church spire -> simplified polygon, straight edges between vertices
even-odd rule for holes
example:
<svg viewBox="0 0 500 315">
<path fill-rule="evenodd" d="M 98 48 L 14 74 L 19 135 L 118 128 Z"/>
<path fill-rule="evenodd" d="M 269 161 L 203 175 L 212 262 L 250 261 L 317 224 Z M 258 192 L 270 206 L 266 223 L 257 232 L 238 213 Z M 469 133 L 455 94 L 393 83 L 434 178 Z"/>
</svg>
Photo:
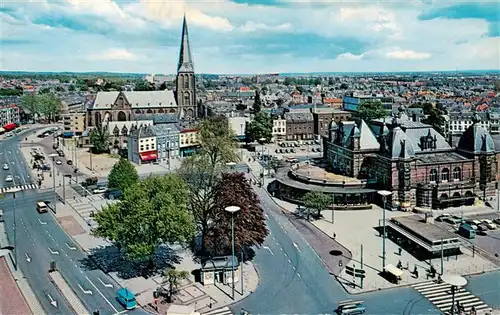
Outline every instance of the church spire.
<svg viewBox="0 0 500 315">
<path fill-rule="evenodd" d="M 178 67 L 177 72 L 194 72 L 194 66 L 190 48 L 187 23 L 186 19 L 186 15 L 184 14 L 183 20 L 181 44 L 179 58 Z"/>
</svg>

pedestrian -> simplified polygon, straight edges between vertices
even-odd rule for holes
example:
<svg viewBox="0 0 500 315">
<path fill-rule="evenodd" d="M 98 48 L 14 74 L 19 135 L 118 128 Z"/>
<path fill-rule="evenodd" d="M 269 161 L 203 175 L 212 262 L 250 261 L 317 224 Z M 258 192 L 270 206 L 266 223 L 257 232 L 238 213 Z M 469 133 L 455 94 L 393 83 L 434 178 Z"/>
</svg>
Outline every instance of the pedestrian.
<svg viewBox="0 0 500 315">
<path fill-rule="evenodd" d="M 341 260 L 339 260 L 339 267 L 343 267 L 341 266 L 343 265 Z"/>
<path fill-rule="evenodd" d="M 409 262 L 407 262 L 406 265 L 406 270 L 409 270 Z"/>
<path fill-rule="evenodd" d="M 402 248 L 400 247 L 399 246 L 398 251 L 399 256 L 403 255 L 402 254 Z"/>
<path fill-rule="evenodd" d="M 336 236 L 335 232 L 333 235 L 334 241 L 336 237 Z"/>
</svg>

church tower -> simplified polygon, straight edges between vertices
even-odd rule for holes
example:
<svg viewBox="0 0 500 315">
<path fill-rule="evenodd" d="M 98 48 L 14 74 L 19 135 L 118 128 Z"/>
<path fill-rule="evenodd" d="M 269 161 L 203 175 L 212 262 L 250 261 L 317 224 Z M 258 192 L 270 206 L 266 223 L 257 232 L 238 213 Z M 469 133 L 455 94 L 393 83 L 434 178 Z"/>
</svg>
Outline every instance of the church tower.
<svg viewBox="0 0 500 315">
<path fill-rule="evenodd" d="M 176 90 L 176 96 L 178 107 L 182 117 L 198 118 L 198 112 L 196 98 L 195 79 L 194 66 L 190 47 L 186 17 L 185 14 L 183 20 L 181 45 L 180 49 L 178 67 L 177 67 Z"/>
</svg>

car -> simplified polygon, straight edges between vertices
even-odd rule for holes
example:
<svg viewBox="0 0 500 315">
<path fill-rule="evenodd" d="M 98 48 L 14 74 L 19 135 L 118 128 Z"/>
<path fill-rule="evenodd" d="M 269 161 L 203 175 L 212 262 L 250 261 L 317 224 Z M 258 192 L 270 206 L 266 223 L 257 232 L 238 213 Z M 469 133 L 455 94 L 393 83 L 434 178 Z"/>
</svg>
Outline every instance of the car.
<svg viewBox="0 0 500 315">
<path fill-rule="evenodd" d="M 106 193 L 108 189 L 105 187 L 100 187 L 98 188 L 97 188 L 93 190 L 92 191 L 93 194 L 99 194 Z"/>
<path fill-rule="evenodd" d="M 366 311 L 366 306 L 365 306 L 363 301 L 355 301 L 347 300 L 349 301 L 339 302 L 338 304 L 338 308 L 334 311 L 338 314 L 341 315 L 345 315 L 364 314 Z"/>
<path fill-rule="evenodd" d="M 130 310 L 135 309 L 137 306 L 137 302 L 133 293 L 127 288 L 122 288 L 117 291 L 116 295 L 116 299 L 125 309 Z"/>
<path fill-rule="evenodd" d="M 499 218 L 495 218 L 493 221 L 494 223 L 499 224 L 500 224 L 500 216 Z"/>
<path fill-rule="evenodd" d="M 5 170 L 9 170 L 9 166 L 6 162 L 3 166 L 4 171 Z"/>
<path fill-rule="evenodd" d="M 13 180 L 13 176 L 11 175 L 9 175 L 5 178 L 5 182 L 12 182 Z"/>
<path fill-rule="evenodd" d="M 71 160 L 67 160 L 67 164 L 69 165 L 73 165 L 73 161 Z"/>
<path fill-rule="evenodd" d="M 469 225 L 473 230 L 477 230 L 478 228 L 478 226 L 475 221 L 478 221 L 476 220 L 467 220 L 465 223 Z"/>
<path fill-rule="evenodd" d="M 496 224 L 491 220 L 487 219 L 483 219 L 482 221 L 484 225 L 486 225 L 488 229 L 493 230 L 497 228 Z"/>
<path fill-rule="evenodd" d="M 488 231 L 488 228 L 485 224 L 481 223 L 483 224 L 479 224 L 478 227 L 478 231 L 484 232 Z"/>
<path fill-rule="evenodd" d="M 59 160 L 56 160 L 55 164 L 56 162 L 56 165 L 60 165 L 63 163 Z"/>
</svg>

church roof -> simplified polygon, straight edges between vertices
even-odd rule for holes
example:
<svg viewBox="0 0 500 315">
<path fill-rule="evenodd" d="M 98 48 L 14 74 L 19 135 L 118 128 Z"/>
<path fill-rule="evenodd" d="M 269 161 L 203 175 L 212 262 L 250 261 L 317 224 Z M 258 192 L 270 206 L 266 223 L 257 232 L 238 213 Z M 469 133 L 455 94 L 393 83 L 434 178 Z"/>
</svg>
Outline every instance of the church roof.
<svg viewBox="0 0 500 315">
<path fill-rule="evenodd" d="M 183 19 L 182 34 L 181 45 L 180 49 L 178 67 L 177 72 L 194 72 L 194 65 L 190 47 L 190 45 L 186 17 L 185 15 Z"/>
<path fill-rule="evenodd" d="M 389 136 L 388 142 L 389 152 L 388 152 L 391 158 L 407 158 L 411 157 L 415 155 L 415 151 L 414 146 L 412 142 L 404 131 L 399 127 L 394 127 Z"/>
<path fill-rule="evenodd" d="M 107 92 L 98 92 L 98 93 L 93 103 L 91 108 L 95 110 L 102 109 L 111 109 L 116 100 L 121 93 L 126 99 L 131 106 L 132 109 L 163 108 L 176 108 L 177 105 L 173 91 L 167 90 L 162 91 L 139 91 Z"/>
<path fill-rule="evenodd" d="M 361 120 L 360 127 L 359 125 L 360 135 L 360 139 L 359 141 L 361 150 L 376 150 L 380 149 L 380 144 L 371 130 L 364 120 Z"/>
</svg>

